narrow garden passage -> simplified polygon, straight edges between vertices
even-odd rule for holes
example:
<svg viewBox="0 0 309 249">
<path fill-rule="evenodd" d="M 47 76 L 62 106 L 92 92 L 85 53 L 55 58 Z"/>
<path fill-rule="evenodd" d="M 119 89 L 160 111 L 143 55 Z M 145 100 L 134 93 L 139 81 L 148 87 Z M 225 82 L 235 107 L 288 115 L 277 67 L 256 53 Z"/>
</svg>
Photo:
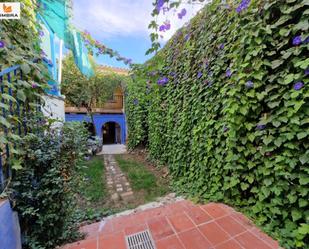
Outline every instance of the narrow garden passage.
<svg viewBox="0 0 309 249">
<path fill-rule="evenodd" d="M 155 208 L 135 210 L 130 213 L 126 213 L 104 219 L 100 222 L 82 227 L 81 230 L 87 234 L 85 240 L 64 246 L 62 249 L 128 249 L 125 237 L 145 230 L 149 230 L 156 249 L 276 249 L 280 248 L 278 243 L 263 233 L 248 220 L 244 215 L 225 205 L 221 204 L 210 203 L 206 205 L 195 205 L 189 201 L 185 200 L 175 201 Z M 133 248 L 148 248 L 146 247 L 130 247 Z"/>
<path fill-rule="evenodd" d="M 114 155 L 104 155 L 104 163 L 106 171 L 106 175 L 107 185 L 110 193 L 111 199 L 115 202 L 128 202 L 133 199 L 133 193 L 130 184 L 127 179 L 127 178 L 124 174 L 120 169 L 117 162 L 116 161 Z"/>
</svg>

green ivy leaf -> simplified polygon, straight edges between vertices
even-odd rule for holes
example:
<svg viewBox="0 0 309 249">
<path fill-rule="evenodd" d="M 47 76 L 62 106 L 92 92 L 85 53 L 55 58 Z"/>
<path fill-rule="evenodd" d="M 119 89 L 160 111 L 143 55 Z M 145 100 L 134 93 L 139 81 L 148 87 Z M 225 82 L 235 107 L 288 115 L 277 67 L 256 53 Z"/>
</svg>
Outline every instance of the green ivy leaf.
<svg viewBox="0 0 309 249">
<path fill-rule="evenodd" d="M 6 119 L 2 116 L 0 116 L 0 124 L 4 125 L 6 128 L 10 128 L 11 126 L 11 124 L 6 120 L 8 119 Z"/>
<path fill-rule="evenodd" d="M 23 90 L 18 90 L 17 93 L 17 98 L 22 101 L 25 102 L 26 100 L 26 96 Z"/>
<path fill-rule="evenodd" d="M 307 185 L 309 182 L 309 177 L 303 176 L 301 176 L 299 180 L 300 185 Z"/>
<path fill-rule="evenodd" d="M 306 138 L 305 137 L 309 134 L 306 132 L 301 132 L 297 134 L 297 138 L 300 139 Z"/>
<path fill-rule="evenodd" d="M 299 200 L 299 207 L 306 207 L 308 204 L 308 200 L 302 198 L 300 199 Z"/>
<path fill-rule="evenodd" d="M 31 71 L 31 69 L 29 65 L 24 63 L 25 64 L 21 64 L 21 66 L 20 66 L 23 73 L 23 74 L 28 75 Z"/>
<path fill-rule="evenodd" d="M 302 218 L 302 213 L 298 210 L 294 209 L 294 211 L 293 209 L 291 213 L 293 221 L 296 221 Z"/>
<path fill-rule="evenodd" d="M 308 161 L 309 163 L 309 154 L 307 153 L 308 154 L 303 154 L 302 157 L 301 155 L 299 159 L 300 161 L 303 165 L 307 163 Z"/>
</svg>

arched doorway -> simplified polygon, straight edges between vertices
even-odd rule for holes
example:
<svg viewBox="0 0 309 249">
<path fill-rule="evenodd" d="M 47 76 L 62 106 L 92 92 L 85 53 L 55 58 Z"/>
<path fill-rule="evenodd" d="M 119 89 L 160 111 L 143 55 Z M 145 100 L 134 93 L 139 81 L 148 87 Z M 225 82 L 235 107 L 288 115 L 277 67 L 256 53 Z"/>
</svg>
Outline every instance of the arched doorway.
<svg viewBox="0 0 309 249">
<path fill-rule="evenodd" d="M 102 128 L 103 140 L 103 144 L 120 144 L 121 142 L 121 128 L 119 124 L 115 122 L 108 122 L 104 124 Z"/>
</svg>

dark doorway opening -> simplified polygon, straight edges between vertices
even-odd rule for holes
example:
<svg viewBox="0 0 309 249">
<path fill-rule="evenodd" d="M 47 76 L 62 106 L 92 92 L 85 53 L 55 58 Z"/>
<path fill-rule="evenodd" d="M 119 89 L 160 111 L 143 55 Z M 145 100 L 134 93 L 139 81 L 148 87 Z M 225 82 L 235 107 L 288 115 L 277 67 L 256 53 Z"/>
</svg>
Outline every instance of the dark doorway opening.
<svg viewBox="0 0 309 249">
<path fill-rule="evenodd" d="M 121 130 L 120 125 L 115 122 L 109 122 L 105 123 L 102 129 L 103 137 L 103 144 L 116 144 L 121 143 Z"/>
</svg>

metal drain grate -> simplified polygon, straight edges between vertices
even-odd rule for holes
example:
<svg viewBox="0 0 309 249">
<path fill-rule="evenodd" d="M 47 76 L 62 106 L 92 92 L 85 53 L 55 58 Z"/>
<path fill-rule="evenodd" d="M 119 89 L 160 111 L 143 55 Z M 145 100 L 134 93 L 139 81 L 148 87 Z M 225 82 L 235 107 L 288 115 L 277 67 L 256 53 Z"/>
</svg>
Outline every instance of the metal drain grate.
<svg viewBox="0 0 309 249">
<path fill-rule="evenodd" d="M 156 249 L 154 245 L 153 239 L 152 239 L 151 235 L 148 230 L 145 230 L 145 231 L 130 235 L 131 236 L 126 236 L 127 248 L 130 249 Z"/>
</svg>

